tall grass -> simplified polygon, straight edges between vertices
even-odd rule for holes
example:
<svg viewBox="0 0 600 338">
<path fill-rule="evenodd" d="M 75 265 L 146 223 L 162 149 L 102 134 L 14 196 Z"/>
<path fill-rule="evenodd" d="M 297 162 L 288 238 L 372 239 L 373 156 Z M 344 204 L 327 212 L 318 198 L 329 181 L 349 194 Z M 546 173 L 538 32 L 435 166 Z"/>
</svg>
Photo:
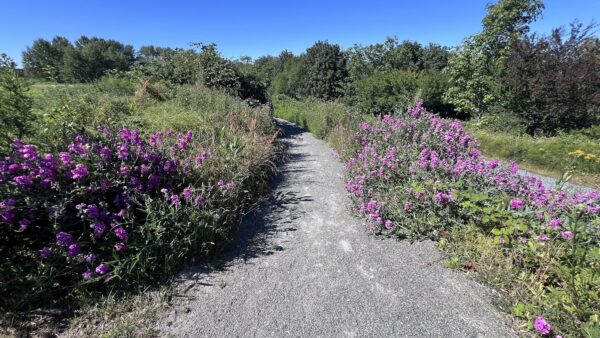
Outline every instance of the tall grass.
<svg viewBox="0 0 600 338">
<path fill-rule="evenodd" d="M 600 183 L 600 140 L 586 135 L 582 132 L 574 132 L 561 134 L 551 137 L 534 137 L 524 134 L 520 135 L 506 132 L 491 131 L 486 129 L 470 126 L 470 132 L 480 144 L 480 149 L 486 156 L 498 159 L 515 161 L 525 168 L 545 174 L 557 177 L 574 166 L 581 175 L 577 177 L 581 182 L 595 184 Z M 592 156 L 576 158 L 572 155 L 579 150 Z"/>
<path fill-rule="evenodd" d="M 325 102 L 314 99 L 308 99 L 298 100 L 287 98 L 278 98 L 273 100 L 274 107 L 276 116 L 290 122 L 297 124 L 311 132 L 317 137 L 327 141 L 339 152 L 343 151 L 352 133 L 353 128 L 363 117 L 348 107 L 339 102 Z"/>
</svg>

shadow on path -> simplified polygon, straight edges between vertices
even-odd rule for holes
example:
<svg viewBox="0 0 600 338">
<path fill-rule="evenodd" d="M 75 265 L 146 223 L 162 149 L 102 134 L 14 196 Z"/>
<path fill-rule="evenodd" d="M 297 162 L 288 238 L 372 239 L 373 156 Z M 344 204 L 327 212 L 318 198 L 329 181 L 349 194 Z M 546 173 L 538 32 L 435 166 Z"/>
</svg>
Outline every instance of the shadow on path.
<svg viewBox="0 0 600 338">
<path fill-rule="evenodd" d="M 220 255 L 199 262 L 185 269 L 177 279 L 182 280 L 194 279 L 198 283 L 202 285 L 213 285 L 208 283 L 199 282 L 207 272 L 227 270 L 231 265 L 238 263 L 241 259 L 247 265 L 251 259 L 266 255 L 270 255 L 283 250 L 281 246 L 272 243 L 270 239 L 280 232 L 297 231 L 293 225 L 295 220 L 302 217 L 302 212 L 298 212 L 296 206 L 301 203 L 314 200 L 309 196 L 302 196 L 296 191 L 283 191 L 279 188 L 286 186 L 288 175 L 295 175 L 307 171 L 306 166 L 301 162 L 313 161 L 306 154 L 290 151 L 293 148 L 298 146 L 288 142 L 308 131 L 297 126 L 278 119 L 277 124 L 280 129 L 279 139 L 285 149 L 284 154 L 278 161 L 278 174 L 272 178 L 269 184 L 270 193 L 258 206 L 244 217 L 234 234 L 232 240 Z"/>
</svg>

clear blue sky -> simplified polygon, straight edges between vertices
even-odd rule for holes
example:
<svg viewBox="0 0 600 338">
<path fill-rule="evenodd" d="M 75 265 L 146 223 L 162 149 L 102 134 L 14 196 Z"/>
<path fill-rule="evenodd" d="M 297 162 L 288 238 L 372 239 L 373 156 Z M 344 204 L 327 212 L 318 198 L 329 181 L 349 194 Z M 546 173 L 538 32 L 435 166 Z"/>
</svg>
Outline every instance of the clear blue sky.
<svg viewBox="0 0 600 338">
<path fill-rule="evenodd" d="M 247 1 L 185 1 L 167 0 L 161 1 L 93 0 L 63 1 L 15 0 L 2 3 L 0 14 L 0 51 L 20 62 L 21 52 L 37 38 L 51 39 L 55 35 L 65 36 L 72 41 L 83 35 L 111 38 L 138 47 L 149 44 L 174 47 L 188 47 L 189 42 L 216 42 L 224 56 L 231 58 L 247 55 L 254 57 L 269 54 L 275 55 L 285 48 L 299 54 L 318 40 L 327 40 L 347 48 L 355 43 L 368 44 L 383 41 L 388 35 L 424 43 L 433 42 L 450 46 L 458 45 L 463 38 L 480 30 L 486 4 L 494 0 L 424 0 L 312 1 L 279 0 Z M 600 0 L 547 0 L 543 18 L 532 26 L 535 31 L 546 33 L 553 27 L 566 25 L 576 18 L 586 24 L 600 16 Z"/>
</svg>

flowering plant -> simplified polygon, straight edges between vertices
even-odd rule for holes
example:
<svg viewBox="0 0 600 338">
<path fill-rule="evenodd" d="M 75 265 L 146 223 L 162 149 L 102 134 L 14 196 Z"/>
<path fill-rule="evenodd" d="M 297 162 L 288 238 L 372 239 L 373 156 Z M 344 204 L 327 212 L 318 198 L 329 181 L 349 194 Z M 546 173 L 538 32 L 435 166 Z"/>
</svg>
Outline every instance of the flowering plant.
<svg viewBox="0 0 600 338">
<path fill-rule="evenodd" d="M 409 239 L 446 237 L 452 229 L 474 226 L 493 238 L 498 248 L 515 259 L 513 266 L 536 277 L 543 290 L 541 297 L 531 297 L 529 307 L 516 312 L 529 320 L 544 310 L 556 328 L 581 332 L 586 327 L 598 324 L 599 296 L 596 291 L 600 285 L 598 269 L 600 265 L 600 192 L 576 193 L 547 189 L 539 178 L 520 176 L 515 162 L 507 166 L 483 158 L 474 139 L 464 131 L 460 122 L 441 118 L 427 112 L 420 103 L 399 116 L 386 115 L 372 123 L 361 122 L 354 135 L 355 147 L 345 165 L 347 177 L 346 186 L 352 197 L 357 213 L 365 217 L 370 229 L 375 233 Z M 550 306 L 554 301 L 564 305 L 557 310 Z"/>
<path fill-rule="evenodd" d="M 225 235 L 233 213 L 237 210 L 235 195 L 238 184 L 227 177 L 216 177 L 209 163 L 217 155 L 194 140 L 193 133 L 156 132 L 144 140 L 136 130 L 122 129 L 118 134 L 101 127 L 97 136 L 77 135 L 67 149 L 56 154 L 40 154 L 36 147 L 17 140 L 13 143 L 11 152 L 0 160 L 0 291 L 4 294 L 28 291 L 23 297 L 4 297 L 3 306 L 13 306 L 56 291 L 110 282 L 129 285 L 152 277 L 156 271 L 177 268 L 185 258 L 195 253 L 208 250 Z"/>
</svg>

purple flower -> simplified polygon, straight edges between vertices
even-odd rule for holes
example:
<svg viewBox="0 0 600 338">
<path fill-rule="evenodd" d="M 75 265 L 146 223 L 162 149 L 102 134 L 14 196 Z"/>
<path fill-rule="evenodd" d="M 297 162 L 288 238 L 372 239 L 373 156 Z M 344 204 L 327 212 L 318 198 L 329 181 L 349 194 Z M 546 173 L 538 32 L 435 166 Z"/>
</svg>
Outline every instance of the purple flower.
<svg viewBox="0 0 600 338">
<path fill-rule="evenodd" d="M 87 212 L 91 217 L 98 218 L 101 216 L 101 212 L 99 208 L 94 204 L 91 204 L 87 206 Z"/>
<path fill-rule="evenodd" d="M 14 163 L 8 166 L 8 170 L 10 174 L 14 174 L 20 170 L 21 168 L 22 167 L 18 164 Z"/>
<path fill-rule="evenodd" d="M 125 244 L 121 242 L 114 244 L 115 251 L 120 252 L 124 250 L 125 248 Z"/>
<path fill-rule="evenodd" d="M 39 254 L 40 258 L 45 259 L 50 257 L 51 255 L 51 250 L 49 248 L 45 247 L 39 251 Z"/>
<path fill-rule="evenodd" d="M 388 230 L 391 230 L 393 226 L 393 222 L 390 220 L 386 220 L 385 224 L 385 228 Z"/>
<path fill-rule="evenodd" d="M 560 232 L 561 237 L 566 240 L 570 241 L 573 240 L 573 235 L 572 231 L 568 230 Z"/>
<path fill-rule="evenodd" d="M 551 332 L 552 328 L 550 324 L 542 317 L 538 316 L 535 321 L 534 323 L 534 327 L 540 334 L 545 335 L 549 334 Z"/>
<path fill-rule="evenodd" d="M 526 237 L 519 236 L 518 238 L 518 242 L 522 244 L 525 244 L 530 240 Z"/>
<path fill-rule="evenodd" d="M 94 230 L 94 235 L 97 237 L 101 236 L 106 230 L 107 229 L 107 225 L 101 221 L 95 221 L 91 226 Z"/>
<path fill-rule="evenodd" d="M 171 172 L 174 168 L 175 167 L 175 163 L 172 161 L 171 160 L 167 160 L 164 165 L 163 168 L 163 170 L 167 173 Z"/>
<path fill-rule="evenodd" d="M 406 201 L 404 205 L 404 209 L 406 212 L 410 212 L 412 209 L 412 205 L 411 203 L 407 201 L 407 203 Z"/>
<path fill-rule="evenodd" d="M 83 279 L 90 279 L 93 275 L 93 271 L 92 273 L 91 269 L 88 269 L 82 273 Z"/>
<path fill-rule="evenodd" d="M 86 263 L 91 263 L 95 261 L 96 257 L 96 255 L 92 253 L 91 253 L 87 255 L 86 255 L 84 259 Z"/>
<path fill-rule="evenodd" d="M 35 158 L 36 156 L 36 150 L 35 146 L 31 145 L 23 145 L 19 150 L 19 152 L 24 159 L 30 160 Z"/>
<path fill-rule="evenodd" d="M 127 158 L 129 154 L 127 145 L 125 144 L 121 144 L 118 149 L 118 158 L 122 160 L 126 159 Z"/>
<path fill-rule="evenodd" d="M 547 235 L 543 234 L 539 236 L 538 235 L 538 239 L 543 242 L 546 242 L 550 240 L 550 239 Z"/>
<path fill-rule="evenodd" d="M 75 257 L 80 254 L 81 250 L 80 246 L 78 244 L 74 243 L 74 244 L 69 245 L 68 249 L 68 253 L 71 257 Z"/>
<path fill-rule="evenodd" d="M 127 240 L 128 238 L 128 233 L 124 228 L 120 227 L 119 227 L 115 229 L 114 228 L 114 232 L 116 236 L 116 237 L 122 240 Z"/>
<path fill-rule="evenodd" d="M 450 196 L 444 193 L 440 193 L 442 192 L 435 194 L 435 198 L 437 202 L 443 205 L 446 204 L 450 201 Z"/>
<path fill-rule="evenodd" d="M 181 207 L 181 202 L 178 196 L 174 194 L 170 196 L 170 198 L 173 205 L 177 208 Z"/>
<path fill-rule="evenodd" d="M 552 218 L 551 221 L 551 226 L 553 229 L 557 229 L 558 227 L 562 226 L 563 222 L 561 219 L 557 218 Z"/>
<path fill-rule="evenodd" d="M 19 221 L 20 229 L 22 231 L 24 231 L 28 228 L 31 223 L 31 221 L 27 219 L 23 219 Z"/>
<path fill-rule="evenodd" d="M 505 244 L 506 240 L 505 242 L 505 238 L 503 234 L 502 236 L 499 237 L 499 244 Z"/>
<path fill-rule="evenodd" d="M 120 166 L 119 172 L 121 176 L 128 176 L 130 172 L 129 168 L 126 166 L 122 166 L 121 168 Z"/>
<path fill-rule="evenodd" d="M 189 187 L 185 187 L 187 188 L 184 188 L 182 194 L 185 199 L 189 201 L 190 200 L 192 196 L 191 195 L 191 189 Z"/>
<path fill-rule="evenodd" d="M 71 164 L 73 160 L 69 153 L 65 152 L 60 152 L 59 155 L 59 157 L 63 163 L 63 164 L 67 166 Z"/>
<path fill-rule="evenodd" d="M 194 200 L 194 205 L 202 205 L 204 202 L 204 200 L 200 197 L 196 197 Z"/>
<path fill-rule="evenodd" d="M 102 156 L 105 161 L 110 161 L 112 158 L 112 153 L 111 149 L 105 146 L 100 151 L 101 156 Z"/>
<path fill-rule="evenodd" d="M 71 178 L 74 180 L 79 180 L 87 176 L 88 174 L 88 170 L 86 166 L 82 164 L 76 164 L 75 169 L 71 170 Z"/>
<path fill-rule="evenodd" d="M 510 205 L 511 208 L 516 210 L 521 209 L 524 207 L 524 204 L 522 200 L 518 199 L 512 199 L 511 198 Z"/>
<path fill-rule="evenodd" d="M 57 245 L 67 247 L 74 243 L 74 239 L 73 236 L 65 232 L 58 232 L 56 235 L 56 243 Z"/>
<path fill-rule="evenodd" d="M 103 275 L 110 271 L 111 267 L 107 264 L 102 263 L 95 268 L 95 272 L 99 275 Z"/>
<path fill-rule="evenodd" d="M 18 177 L 14 177 L 13 180 L 17 185 L 22 186 L 31 186 L 33 183 L 32 179 L 30 177 L 26 176 L 16 176 Z"/>
<path fill-rule="evenodd" d="M 0 215 L 0 222 L 4 222 L 9 223 L 12 221 L 15 216 L 15 212 L 13 211 L 7 211 L 1 214 Z"/>
</svg>

